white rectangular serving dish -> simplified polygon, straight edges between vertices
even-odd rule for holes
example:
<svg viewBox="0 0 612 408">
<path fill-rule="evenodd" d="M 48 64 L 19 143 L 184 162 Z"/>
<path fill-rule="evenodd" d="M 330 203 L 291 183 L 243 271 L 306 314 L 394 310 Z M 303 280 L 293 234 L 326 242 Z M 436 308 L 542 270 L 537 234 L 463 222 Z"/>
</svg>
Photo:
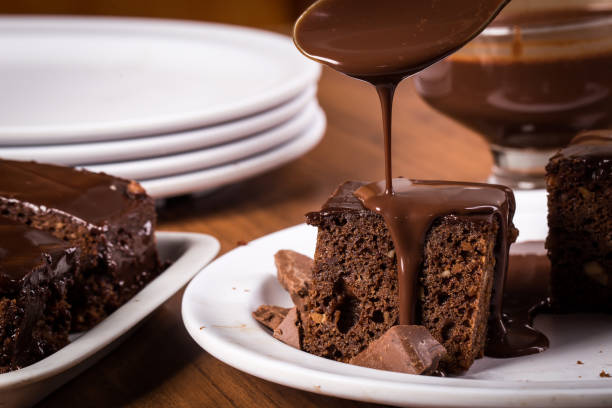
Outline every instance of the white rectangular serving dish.
<svg viewBox="0 0 612 408">
<path fill-rule="evenodd" d="M 48 357 L 34 364 L 19 370 L 0 375 L 0 407 L 22 407 L 31 406 L 94 364 L 116 347 L 151 313 L 184 286 L 195 275 L 215 257 L 220 247 L 218 241 L 209 235 L 189 233 L 169 232 L 160 232 L 156 234 L 160 259 L 171 261 L 171 265 L 133 298 L 92 329 L 84 333 L 62 349 Z"/>
</svg>

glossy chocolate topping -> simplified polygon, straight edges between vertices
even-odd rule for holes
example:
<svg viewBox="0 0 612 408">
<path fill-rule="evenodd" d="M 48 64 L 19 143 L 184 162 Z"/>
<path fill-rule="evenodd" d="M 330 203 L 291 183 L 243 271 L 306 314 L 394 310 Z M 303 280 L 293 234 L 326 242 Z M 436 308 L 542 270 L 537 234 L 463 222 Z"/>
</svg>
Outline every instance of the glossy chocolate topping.
<svg viewBox="0 0 612 408">
<path fill-rule="evenodd" d="M 10 293 L 19 288 L 21 281 L 27 278 L 35 282 L 41 274 L 47 272 L 46 266 L 50 266 L 50 274 L 57 275 L 65 273 L 72 266 L 67 258 L 72 257 L 76 250 L 65 242 L 54 237 L 48 233 L 34 229 L 25 225 L 0 217 L 0 293 Z"/>
<path fill-rule="evenodd" d="M 487 355 L 495 357 L 508 357 L 529 354 L 541 351 L 548 345 L 546 338 L 529 326 L 516 324 L 517 320 L 503 313 L 503 298 L 508 260 L 507 254 L 515 233 L 511 223 L 515 209 L 514 196 L 511 190 L 505 186 L 475 183 L 440 181 L 414 181 L 399 178 L 393 180 L 393 194 L 385 194 L 383 182 L 369 184 L 358 189 L 355 194 L 363 203 L 365 207 L 382 215 L 389 228 L 396 250 L 398 262 L 398 269 L 400 316 L 400 324 L 415 324 L 416 292 L 417 279 L 423 262 L 422 257 L 426 235 L 436 219 L 446 216 L 468 217 L 475 220 L 481 219 L 491 222 L 496 218 L 500 226 L 496 257 L 496 267 L 486 350 Z"/>
<path fill-rule="evenodd" d="M 510 0 L 475 0 L 471 1 L 441 0 L 430 1 L 382 0 L 375 3 L 369 0 L 319 0 L 301 15 L 294 27 L 294 41 L 300 51 L 309 57 L 348 75 L 367 81 L 376 86 L 382 108 L 384 139 L 386 193 L 390 193 L 392 176 L 391 147 L 391 133 L 392 103 L 395 90 L 401 80 L 427 67 L 460 48 L 484 29 Z"/>
<path fill-rule="evenodd" d="M 515 208 L 513 194 L 507 187 L 495 185 L 442 181 L 418 181 L 399 178 L 393 180 L 393 194 L 384 194 L 384 183 L 372 183 L 358 189 L 355 194 L 363 203 L 365 207 L 382 215 L 389 228 L 396 250 L 398 262 L 398 276 L 400 292 L 400 325 L 416 324 L 414 312 L 416 304 L 415 292 L 418 274 L 423 261 L 422 257 L 426 235 L 435 220 L 445 215 L 485 217 L 489 219 L 496 216 L 499 220 L 501 241 L 497 267 L 500 273 L 496 274 L 495 291 L 498 298 L 492 300 L 493 309 L 500 319 L 501 312 L 501 295 L 503 291 L 503 281 L 506 265 L 506 255 L 512 237 L 507 237 L 511 232 L 509 228 Z"/>
<path fill-rule="evenodd" d="M 371 82 L 378 82 L 377 76 L 398 76 L 402 78 L 420 70 L 458 49 L 485 28 L 486 24 L 507 4 L 502 0 L 472 0 L 468 1 L 446 0 L 423 1 L 415 0 L 379 0 L 375 2 L 368 0 L 319 0 L 300 16 L 294 28 L 294 39 L 297 46 L 305 55 L 348 75 L 365 79 Z"/>
<path fill-rule="evenodd" d="M 559 154 L 566 157 L 579 158 L 596 158 L 606 160 L 612 160 L 612 130 L 593 130 L 579 133 L 572 141 L 569 146 L 561 150 Z"/>
<path fill-rule="evenodd" d="M 0 160 L 0 195 L 6 199 L 13 199 L 28 203 L 38 207 L 43 211 L 47 208 L 52 208 L 74 216 L 88 223 L 96 225 L 103 225 L 106 220 L 112 219 L 131 209 L 136 203 L 129 199 L 129 190 L 130 182 L 106 175 L 84 171 L 76 171 L 72 168 L 31 162 Z"/>
<path fill-rule="evenodd" d="M 515 230 L 512 223 L 515 206 L 513 192 L 504 186 L 486 184 L 440 181 L 413 181 L 405 179 L 393 179 L 395 199 L 386 205 L 380 205 L 381 201 L 389 200 L 388 196 L 379 193 L 384 190 L 384 182 L 368 184 L 357 182 L 347 182 L 341 185 L 320 211 L 307 214 L 309 221 L 316 223 L 315 218 L 329 214 L 350 212 L 358 214 L 373 211 L 382 215 L 389 227 L 396 250 L 398 262 L 398 278 L 400 290 L 400 320 L 408 317 L 413 323 L 416 297 L 413 296 L 416 278 L 422 266 L 423 246 L 426 235 L 435 221 L 447 217 L 489 222 L 496 219 L 500 227 L 496 249 L 496 264 L 486 354 L 493 357 L 512 357 L 540 352 L 548 348 L 548 340 L 543 334 L 533 329 L 533 314 L 547 302 L 548 272 L 546 253 L 540 242 L 534 251 L 531 244 L 513 244 L 509 264 L 513 271 L 507 276 L 507 247 L 514 239 Z M 361 200 L 369 201 L 366 208 Z M 380 210 L 385 207 L 385 214 Z M 537 256 L 537 262 L 532 262 Z"/>
</svg>

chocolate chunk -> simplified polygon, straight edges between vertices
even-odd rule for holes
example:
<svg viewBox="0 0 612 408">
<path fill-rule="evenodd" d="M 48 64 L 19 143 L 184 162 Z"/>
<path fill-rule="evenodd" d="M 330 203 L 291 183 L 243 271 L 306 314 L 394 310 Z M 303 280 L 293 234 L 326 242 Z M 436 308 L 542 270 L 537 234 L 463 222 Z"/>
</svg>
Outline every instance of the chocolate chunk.
<svg viewBox="0 0 612 408">
<path fill-rule="evenodd" d="M 371 368 L 414 374 L 431 374 L 437 369 L 439 361 L 446 353 L 445 348 L 437 341 L 431 335 L 425 327 L 413 325 L 399 325 L 392 327 L 378 339 L 374 341 L 363 351 L 350 360 L 349 363 Z"/>
<path fill-rule="evenodd" d="M 287 315 L 290 309 L 272 305 L 261 305 L 256 311 L 252 312 L 252 316 L 260 323 L 270 329 L 275 330 Z"/>
<path fill-rule="evenodd" d="M 296 306 L 295 308 L 290 309 L 286 316 L 283 320 L 276 328 L 273 335 L 275 338 L 281 341 L 290 346 L 300 349 L 300 336 L 299 329 L 300 323 L 298 314 Z"/>
<path fill-rule="evenodd" d="M 276 253 L 274 257 L 277 270 L 277 278 L 279 282 L 289 293 L 295 305 L 301 309 L 305 301 L 312 278 L 312 272 L 313 260 L 306 256 L 291 250 L 281 250 Z"/>
</svg>

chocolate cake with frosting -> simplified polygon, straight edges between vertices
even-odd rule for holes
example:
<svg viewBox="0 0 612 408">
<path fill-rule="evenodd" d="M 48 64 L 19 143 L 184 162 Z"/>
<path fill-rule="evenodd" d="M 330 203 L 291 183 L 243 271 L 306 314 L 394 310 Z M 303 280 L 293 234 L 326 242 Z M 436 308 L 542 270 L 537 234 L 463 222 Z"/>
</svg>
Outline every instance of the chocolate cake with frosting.
<svg viewBox="0 0 612 408">
<path fill-rule="evenodd" d="M 346 362 L 365 349 L 369 343 L 383 335 L 390 327 L 400 324 L 400 308 L 397 252 L 387 225 L 383 216 L 366 208 L 354 194 L 364 183 L 348 182 L 341 185 L 319 211 L 307 214 L 308 223 L 319 228 L 309 296 L 300 312 L 303 331 L 302 346 L 304 350 L 317 355 Z M 441 363 L 442 369 L 451 372 L 460 372 L 469 368 L 473 361 L 484 354 L 488 326 L 496 326 L 495 318 L 501 318 L 501 304 L 494 305 L 502 293 L 492 294 L 495 286 L 503 285 L 504 271 L 509 243 L 513 242 L 517 234 L 511 222 L 514 209 L 512 193 L 503 188 L 471 183 L 472 189 L 495 189 L 500 205 L 506 208 L 505 219 L 485 210 L 486 216 L 475 216 L 449 213 L 434 217 L 421 238 L 421 261 L 416 279 L 414 324 L 422 324 L 447 349 L 447 355 Z M 446 198 L 443 191 L 437 191 L 433 197 L 439 200 Z M 496 335 L 497 326 L 488 332 Z"/>
<path fill-rule="evenodd" d="M 552 157 L 547 167 L 546 183 L 548 195 L 548 216 L 549 232 L 546 245 L 551 264 L 551 287 L 553 308 L 566 312 L 601 312 L 612 313 L 612 130 L 585 132 L 576 136 L 572 143 Z"/>
<path fill-rule="evenodd" d="M 57 238 L 46 232 L 35 229 L 0 216 L 0 373 L 24 367 L 56 351 L 68 343 L 68 335 L 71 323 L 70 305 L 67 301 L 67 292 L 72 282 L 78 267 L 79 249 L 75 246 Z"/>
<path fill-rule="evenodd" d="M 72 329 L 76 332 L 90 328 L 133 296 L 160 271 L 154 234 L 156 219 L 154 202 L 138 183 L 106 175 L 54 165 L 4 160 L 0 160 L 0 215 L 49 233 L 80 249 L 80 272 L 75 276 L 74 283 L 68 294 L 68 300 L 72 306 Z"/>
</svg>

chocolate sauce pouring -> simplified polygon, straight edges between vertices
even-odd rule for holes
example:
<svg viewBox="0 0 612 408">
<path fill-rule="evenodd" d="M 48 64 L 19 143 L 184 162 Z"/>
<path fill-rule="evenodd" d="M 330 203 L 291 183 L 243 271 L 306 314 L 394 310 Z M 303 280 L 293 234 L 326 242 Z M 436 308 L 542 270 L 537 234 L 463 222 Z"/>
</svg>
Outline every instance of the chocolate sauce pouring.
<svg viewBox="0 0 612 408">
<path fill-rule="evenodd" d="M 303 13 L 294 26 L 294 40 L 297 47 L 307 56 L 345 74 L 368 82 L 375 86 L 379 96 L 382 110 L 385 153 L 385 184 L 373 183 L 357 192 L 366 207 L 383 215 L 391 233 L 398 257 L 398 278 L 400 290 L 400 324 L 414 324 L 415 288 L 422 255 L 425 235 L 436 218 L 450 214 L 477 217 L 498 217 L 500 221 L 500 242 L 491 317 L 487 354 L 502 357 L 517 356 L 541 351 L 549 344 L 544 336 L 527 325 L 509 326 L 502 314 L 502 302 L 507 256 L 509 225 L 514 209 L 513 195 L 504 187 L 478 184 L 443 182 L 412 182 L 400 179 L 392 181 L 391 134 L 392 104 L 395 89 L 401 80 L 431 65 L 460 48 L 481 32 L 509 0 L 433 0 L 429 1 L 411 0 L 319 0 Z"/>
<path fill-rule="evenodd" d="M 304 12 L 296 22 L 293 35 L 295 44 L 302 53 L 311 58 L 347 75 L 369 82 L 376 87 L 382 107 L 385 148 L 385 167 L 386 193 L 391 194 L 391 123 L 393 95 L 397 86 L 401 80 L 431 65 L 460 48 L 481 32 L 510 0 L 377 0 L 319 0 Z"/>
</svg>

